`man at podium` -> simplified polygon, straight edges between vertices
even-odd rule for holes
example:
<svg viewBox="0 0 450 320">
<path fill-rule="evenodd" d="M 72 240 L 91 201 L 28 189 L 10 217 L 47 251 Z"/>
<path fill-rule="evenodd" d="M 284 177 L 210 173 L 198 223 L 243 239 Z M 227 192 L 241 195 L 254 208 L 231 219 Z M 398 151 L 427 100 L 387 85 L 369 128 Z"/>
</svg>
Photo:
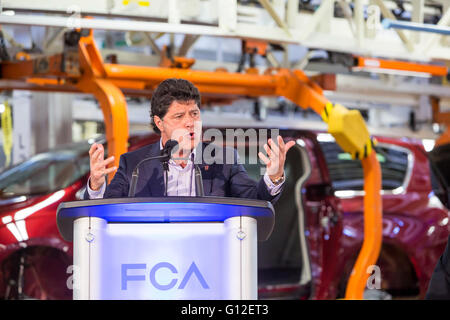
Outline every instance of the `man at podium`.
<svg viewBox="0 0 450 320">
<path fill-rule="evenodd" d="M 161 82 L 153 94 L 151 101 L 151 124 L 155 132 L 160 133 L 161 141 L 121 155 L 118 168 L 107 166 L 114 161 L 113 155 L 105 160 L 103 145 L 94 143 L 89 150 L 90 160 L 90 174 L 84 199 L 111 198 L 128 197 L 133 173 L 136 167 L 143 159 L 160 156 L 170 139 L 179 143 L 164 171 L 161 161 L 155 160 L 146 161 L 139 165 L 140 174 L 136 182 L 134 197 L 187 196 L 197 196 L 194 165 L 199 164 L 202 180 L 204 196 L 235 197 L 264 200 L 274 202 L 279 198 L 284 182 L 284 165 L 287 151 L 296 143 L 292 141 L 285 144 L 279 135 L 276 142 L 269 138 L 264 146 L 267 156 L 259 151 L 258 156 L 266 166 L 266 172 L 257 183 L 249 177 L 243 165 L 238 162 L 237 150 L 219 146 L 209 147 L 207 143 L 201 143 L 202 126 L 200 108 L 201 104 L 199 90 L 188 80 L 171 78 Z M 106 175 L 117 170 L 110 184 L 106 184 Z M 210 159 L 205 159 L 206 150 L 212 151 Z"/>
</svg>

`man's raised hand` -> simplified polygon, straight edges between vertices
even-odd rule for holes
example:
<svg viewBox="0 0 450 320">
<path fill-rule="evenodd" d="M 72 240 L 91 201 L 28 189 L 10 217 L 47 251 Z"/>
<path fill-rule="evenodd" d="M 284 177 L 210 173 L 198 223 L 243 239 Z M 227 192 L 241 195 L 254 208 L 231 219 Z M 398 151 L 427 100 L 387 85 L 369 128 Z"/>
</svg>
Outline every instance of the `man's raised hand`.
<svg viewBox="0 0 450 320">
<path fill-rule="evenodd" d="M 291 147 L 295 145 L 295 141 L 290 141 L 285 144 L 281 136 L 278 135 L 277 139 L 277 143 L 271 139 L 268 140 L 268 144 L 263 145 L 268 157 L 261 152 L 258 153 L 259 158 L 263 161 L 266 166 L 267 173 L 272 181 L 283 176 L 284 170 L 284 166 L 286 158 L 286 153 Z"/>
<path fill-rule="evenodd" d="M 115 171 L 118 168 L 114 166 L 113 167 L 107 168 L 108 165 L 114 161 L 114 155 L 104 160 L 104 149 L 102 144 L 94 143 L 91 147 L 89 151 L 90 161 L 90 188 L 95 191 L 99 190 L 105 181 L 105 177 L 110 173 Z"/>
</svg>

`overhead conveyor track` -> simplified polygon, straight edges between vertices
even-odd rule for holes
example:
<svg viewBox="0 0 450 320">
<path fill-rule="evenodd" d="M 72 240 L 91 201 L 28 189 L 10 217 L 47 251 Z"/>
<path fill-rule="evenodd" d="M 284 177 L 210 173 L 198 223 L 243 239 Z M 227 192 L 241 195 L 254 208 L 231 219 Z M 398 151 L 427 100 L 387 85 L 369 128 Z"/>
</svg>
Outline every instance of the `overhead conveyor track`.
<svg viewBox="0 0 450 320">
<path fill-rule="evenodd" d="M 183 34 L 195 37 L 202 36 L 258 40 L 284 46 L 296 44 L 311 48 L 318 48 L 330 51 L 390 58 L 428 61 L 448 58 L 449 49 L 438 33 L 426 38 L 421 32 L 406 32 L 401 29 L 383 29 L 381 16 L 388 17 L 394 23 L 399 23 L 405 10 L 414 24 L 425 29 L 432 21 L 439 21 L 434 26 L 438 28 L 447 26 L 450 9 L 446 0 L 429 1 L 425 0 L 404 1 L 386 0 L 360 0 L 346 1 L 328 0 L 314 1 L 307 5 L 299 0 L 260 0 L 251 2 L 235 0 L 221 0 L 183 1 L 173 0 L 133 1 L 111 0 L 83 1 L 82 6 L 71 0 L 48 0 L 44 2 L 37 2 L 33 0 L 3 0 L 2 8 L 5 14 L 0 14 L 0 25 L 40 26 L 67 30 L 75 28 L 117 31 L 128 33 L 141 32 L 147 36 L 151 33 Z M 86 15 L 96 16 L 96 19 L 87 19 Z"/>
</svg>

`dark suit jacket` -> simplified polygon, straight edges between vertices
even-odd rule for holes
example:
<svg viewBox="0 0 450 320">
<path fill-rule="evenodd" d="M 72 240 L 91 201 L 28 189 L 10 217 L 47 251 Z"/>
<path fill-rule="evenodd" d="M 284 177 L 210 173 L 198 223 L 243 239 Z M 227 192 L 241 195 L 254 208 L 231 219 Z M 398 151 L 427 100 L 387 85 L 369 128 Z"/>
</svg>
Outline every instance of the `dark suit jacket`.
<svg viewBox="0 0 450 320">
<path fill-rule="evenodd" d="M 429 299 L 450 300 L 450 235 L 448 239 L 447 245 L 444 252 L 438 261 L 431 278 L 425 298 L 425 299 Z"/>
<path fill-rule="evenodd" d="M 275 196 L 271 196 L 265 183 L 263 177 L 257 183 L 249 177 L 243 165 L 238 163 L 237 151 L 234 149 L 219 147 L 212 144 L 199 143 L 196 153 L 196 157 L 202 154 L 206 155 L 210 154 L 213 158 L 203 156 L 202 163 L 199 164 L 202 175 L 205 196 L 232 197 L 237 197 L 264 200 L 274 202 L 279 198 L 281 192 Z M 145 158 L 160 155 L 160 142 L 158 142 L 128 153 L 121 155 L 117 172 L 111 182 L 106 188 L 104 198 L 112 198 L 127 197 L 128 195 L 132 172 L 138 163 Z M 161 162 L 157 160 L 152 160 L 144 163 L 140 166 L 139 173 L 139 178 L 137 183 L 135 197 L 160 197 L 164 196 L 164 183 L 163 170 Z M 228 156 L 233 162 L 229 164 L 226 164 L 227 152 L 233 156 Z M 90 199 L 87 190 L 84 195 L 85 199 Z M 211 159 L 215 159 L 213 163 Z"/>
</svg>

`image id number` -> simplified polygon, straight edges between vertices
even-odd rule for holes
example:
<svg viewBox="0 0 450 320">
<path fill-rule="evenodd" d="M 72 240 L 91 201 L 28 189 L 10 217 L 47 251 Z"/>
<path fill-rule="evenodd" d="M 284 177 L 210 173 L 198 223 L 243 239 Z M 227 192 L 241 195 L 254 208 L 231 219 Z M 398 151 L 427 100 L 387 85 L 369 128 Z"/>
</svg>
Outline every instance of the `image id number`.
<svg viewBox="0 0 450 320">
<path fill-rule="evenodd" d="M 226 314 L 233 315 L 266 315 L 270 312 L 267 305 L 227 305 L 225 309 Z"/>
</svg>

